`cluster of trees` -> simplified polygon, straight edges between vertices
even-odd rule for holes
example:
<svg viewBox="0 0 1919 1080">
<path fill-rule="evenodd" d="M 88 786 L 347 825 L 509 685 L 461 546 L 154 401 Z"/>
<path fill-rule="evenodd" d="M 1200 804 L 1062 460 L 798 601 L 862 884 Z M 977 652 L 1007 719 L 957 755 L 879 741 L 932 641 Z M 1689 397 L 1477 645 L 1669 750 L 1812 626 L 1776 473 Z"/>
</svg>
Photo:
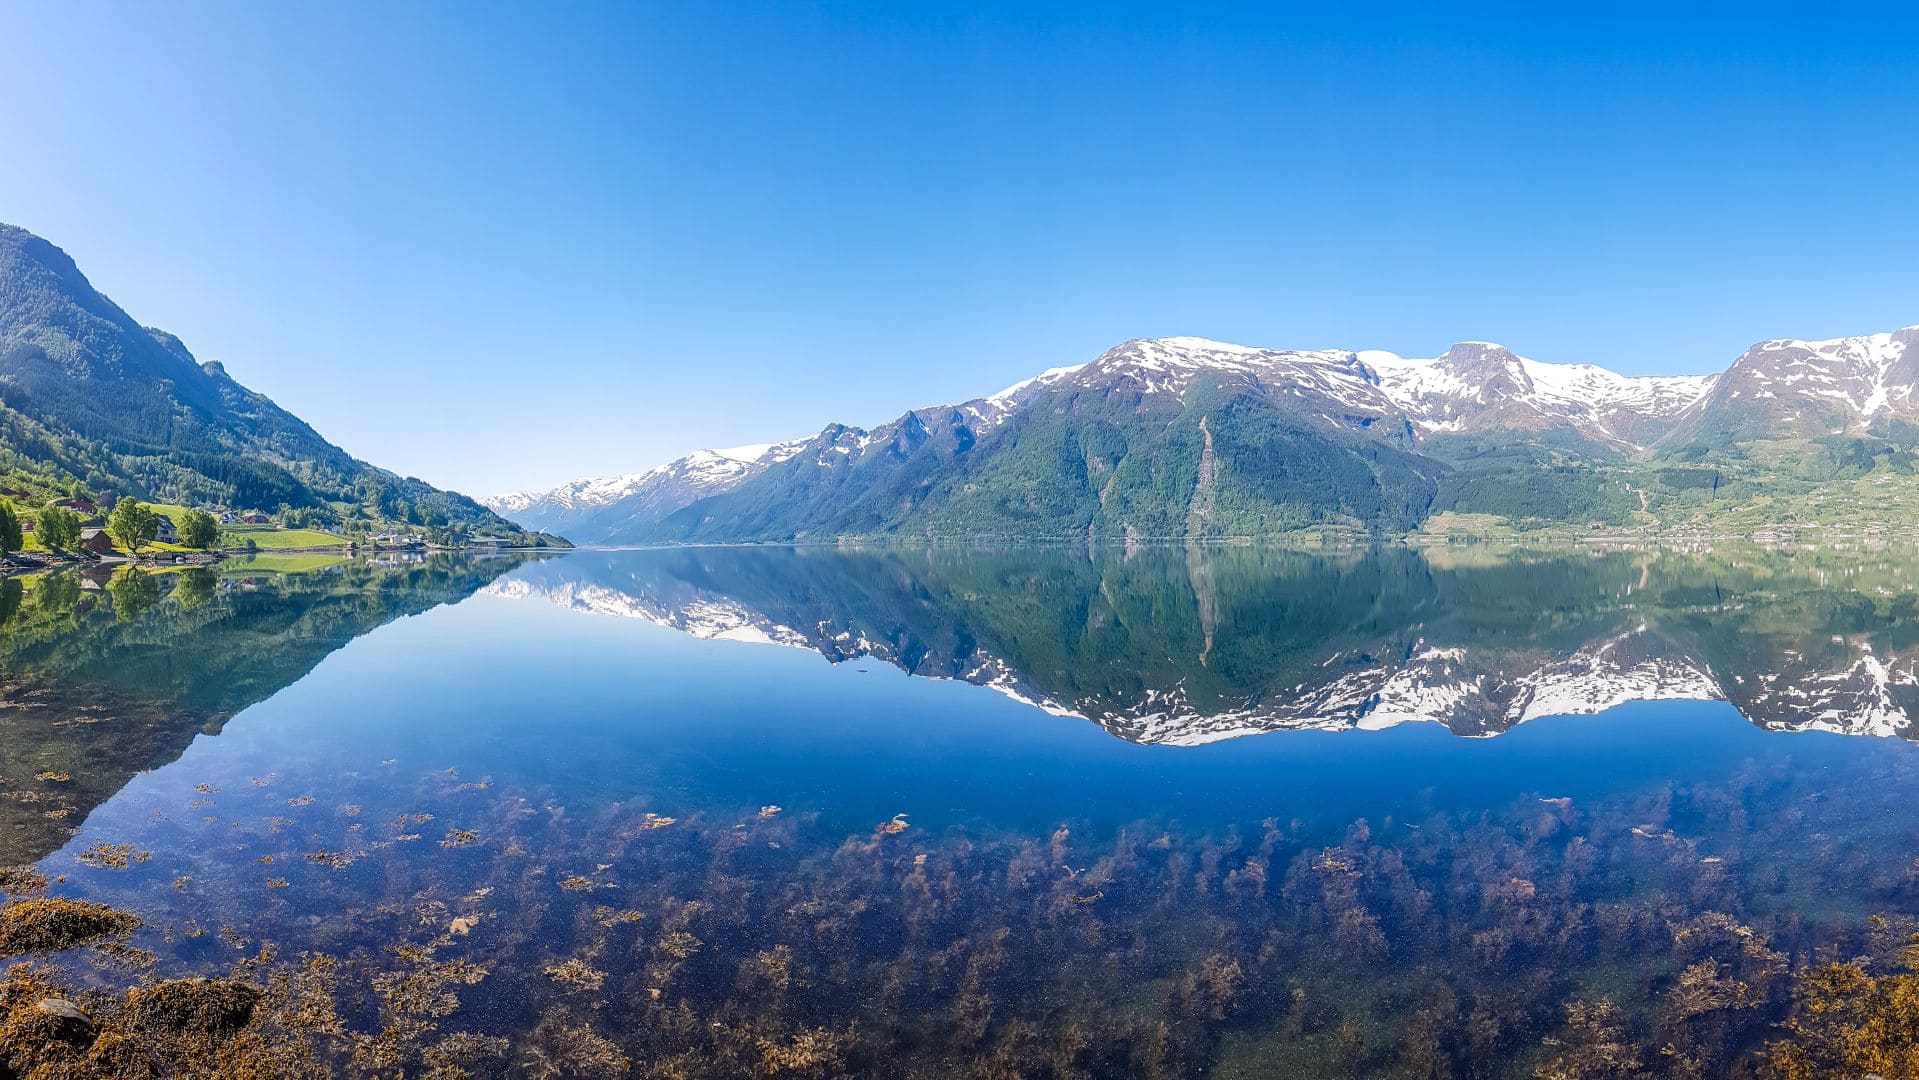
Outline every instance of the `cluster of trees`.
<svg viewBox="0 0 1919 1080">
<path fill-rule="evenodd" d="M 117 501 L 107 519 L 106 529 L 109 535 L 118 543 L 129 551 L 137 552 L 142 544 L 153 540 L 157 535 L 158 517 L 151 508 L 135 500 L 123 498 Z"/>
<path fill-rule="evenodd" d="M 361 503 L 295 507 L 280 504 L 274 513 L 280 525 L 289 529 L 312 529 L 339 533 L 366 532 L 404 522 L 423 528 L 438 541 L 458 544 L 466 537 L 465 526 L 452 523 L 436 495 L 416 503 L 398 499 L 391 486 L 377 486 L 367 489 L 372 506 Z M 0 552 L 18 551 L 24 546 L 28 528 L 40 546 L 52 551 L 71 551 L 80 545 L 86 520 L 74 510 L 50 503 L 38 508 L 40 499 L 81 498 L 98 489 L 70 477 L 56 483 L 27 482 L 8 491 L 24 497 L 24 507 L 0 496 Z M 136 553 L 159 538 L 161 517 L 152 505 L 130 497 L 112 502 L 103 529 L 118 547 Z M 253 546 L 244 536 L 225 535 L 217 519 L 204 509 L 169 510 L 180 546 L 205 551 L 223 543 Z M 508 527 L 498 534 L 519 538 L 530 544 L 544 544 L 549 538 Z M 21 473 L 7 469 L 0 449 L 0 486 L 20 482 Z"/>
<path fill-rule="evenodd" d="M 106 520 L 106 532 L 119 545 L 134 552 L 157 538 L 160 516 L 148 505 L 133 499 L 119 499 Z M 66 551 L 78 546 L 82 538 L 83 520 L 77 512 L 67 507 L 50 505 L 36 513 L 35 533 L 42 546 L 52 551 Z M 189 508 L 175 523 L 179 541 L 185 547 L 204 550 L 217 546 L 220 538 L 219 523 L 209 512 Z M 0 552 L 14 552 L 23 549 L 27 524 L 21 510 L 9 499 L 0 499 Z"/>
<path fill-rule="evenodd" d="M 132 499 L 119 499 L 108 517 L 106 528 L 112 538 L 130 551 L 137 552 L 141 545 L 156 539 L 159 517 L 149 506 Z M 188 509 L 175 524 L 179 541 L 183 546 L 203 550 L 214 546 L 219 536 L 218 523 L 204 510 Z"/>
<path fill-rule="evenodd" d="M 81 520 L 74 511 L 54 505 L 39 513 L 38 534 L 42 543 L 49 548 L 60 550 L 74 546 L 80 540 Z M 20 550 L 24 544 L 25 522 L 20 512 L 11 500 L 0 499 L 0 550 L 9 553 Z"/>
<path fill-rule="evenodd" d="M 64 550 L 79 545 L 82 533 L 82 520 L 76 511 L 53 505 L 40 513 L 37 526 L 40 542 L 52 550 Z"/>
</svg>

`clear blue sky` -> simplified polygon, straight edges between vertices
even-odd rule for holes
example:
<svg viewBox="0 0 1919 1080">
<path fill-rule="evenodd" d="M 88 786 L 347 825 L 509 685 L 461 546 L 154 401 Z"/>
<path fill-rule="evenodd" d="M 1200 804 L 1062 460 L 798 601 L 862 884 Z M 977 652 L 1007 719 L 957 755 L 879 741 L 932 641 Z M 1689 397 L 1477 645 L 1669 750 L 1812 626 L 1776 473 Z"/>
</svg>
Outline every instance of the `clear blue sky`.
<svg viewBox="0 0 1919 1080">
<path fill-rule="evenodd" d="M 1822 5 L 1592 5 L 1570 17 L 1547 5 L 1189 5 L 1113 1 L 1074 7 L 1019 3 L 939 12 L 930 4 L 22 4 L 0 6 L 0 216 L 63 245 L 108 295 L 374 462 L 478 494 L 648 466 L 693 448 L 801 435 L 833 420 L 872 425 L 915 405 L 964 399 L 1138 335 L 1193 334 L 1266 345 L 1372 347 L 1430 356 L 1456 339 L 1496 339 L 1539 359 L 1593 361 L 1631 373 L 1715 370 L 1760 337 L 1841 335 L 1919 323 L 1919 28 Z"/>
</svg>

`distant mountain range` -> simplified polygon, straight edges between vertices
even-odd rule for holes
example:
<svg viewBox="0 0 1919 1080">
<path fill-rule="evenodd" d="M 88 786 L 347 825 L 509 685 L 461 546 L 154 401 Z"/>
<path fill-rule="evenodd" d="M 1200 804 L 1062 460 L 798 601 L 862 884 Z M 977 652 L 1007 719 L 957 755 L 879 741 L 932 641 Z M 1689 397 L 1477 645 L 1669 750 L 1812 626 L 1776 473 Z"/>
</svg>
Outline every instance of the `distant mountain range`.
<svg viewBox="0 0 1919 1080">
<path fill-rule="evenodd" d="M 199 363 L 177 337 L 140 324 L 95 288 L 62 250 L 23 229 L 0 223 L 0 483 L 22 489 L 59 490 L 76 481 L 96 492 L 113 492 L 169 502 L 263 509 L 312 508 L 319 523 L 347 508 L 359 507 L 370 521 L 403 521 L 538 542 L 472 499 L 367 464 L 328 442 L 305 422 L 232 379 L 220 363 Z"/>
<path fill-rule="evenodd" d="M 984 398 L 916 410 L 869 431 L 834 423 L 809 439 L 694 454 L 648 471 L 483 500 L 518 523 L 598 544 L 872 539 L 1173 540 L 1249 538 L 1313 530 L 1386 537 L 1466 516 L 1479 525 L 1646 525 L 1698 519 L 1763 498 L 1780 519 L 1805 518 L 1825 485 L 1854 483 L 1869 475 L 1912 476 L 1919 439 L 1919 353 L 1907 353 L 1919 328 L 1853 338 L 1761 341 L 1717 376 L 1626 377 L 1592 365 L 1543 363 L 1488 342 L 1462 342 L 1436 358 L 1413 359 L 1378 351 L 1264 349 L 1188 337 L 1128 341 L 1083 364 L 1049 370 Z"/>
<path fill-rule="evenodd" d="M 1904 586 L 1914 569 L 1912 553 L 1815 559 L 1796 552 L 1743 551 L 1732 557 L 1627 552 L 1486 557 L 1484 549 L 1379 545 L 1318 554 L 1269 546 L 1017 551 L 991 547 L 943 551 L 702 548 L 581 554 L 522 567 L 486 588 L 496 596 L 545 600 L 577 611 L 644 620 L 704 639 L 804 648 L 837 663 L 869 657 L 917 676 L 976 684 L 1054 714 L 1085 719 L 1130 742 L 1191 745 L 1268 731 L 1372 729 L 1429 721 L 1463 736 L 1489 736 L 1544 716 L 1597 713 L 1633 701 L 1725 701 L 1763 729 L 1919 739 L 1919 622 Z"/>
</svg>

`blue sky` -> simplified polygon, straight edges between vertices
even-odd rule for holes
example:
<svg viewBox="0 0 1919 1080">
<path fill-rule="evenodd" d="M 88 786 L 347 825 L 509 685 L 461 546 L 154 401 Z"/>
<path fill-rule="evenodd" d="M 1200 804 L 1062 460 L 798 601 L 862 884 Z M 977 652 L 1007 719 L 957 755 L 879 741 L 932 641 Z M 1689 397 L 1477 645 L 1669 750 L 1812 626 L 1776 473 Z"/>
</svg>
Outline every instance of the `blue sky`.
<svg viewBox="0 0 1919 1080">
<path fill-rule="evenodd" d="M 1192 334 L 1277 346 L 1379 348 L 1430 356 L 1457 339 L 1496 339 L 1538 359 L 1592 361 L 1630 373 L 1712 371 L 1760 337 L 1841 335 L 1919 323 L 1919 59 L 1911 25 L 1822 5 L 1591 5 L 1569 17 L 1542 5 L 1139 5 L 1116 1 L 1082 6 L 871 4 L 7 4 L 0 7 L 0 216 L 65 246 L 102 290 L 371 461 L 478 494 L 645 467 L 693 448 L 788 438 L 835 420 L 871 425 L 915 405 L 961 400 L 1136 336 Z"/>
</svg>

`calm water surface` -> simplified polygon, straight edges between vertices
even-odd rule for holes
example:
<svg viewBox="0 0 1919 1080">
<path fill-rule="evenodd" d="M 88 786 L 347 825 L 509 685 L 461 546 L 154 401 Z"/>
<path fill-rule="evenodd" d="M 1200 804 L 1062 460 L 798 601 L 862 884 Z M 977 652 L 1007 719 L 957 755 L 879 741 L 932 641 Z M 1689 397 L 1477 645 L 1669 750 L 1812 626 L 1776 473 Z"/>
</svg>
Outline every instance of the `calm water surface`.
<svg viewBox="0 0 1919 1080">
<path fill-rule="evenodd" d="M 58 894 L 125 906 L 145 922 L 120 954 L 60 958 L 71 977 L 106 987 L 190 972 L 294 980 L 332 1019 L 285 1020 L 285 1035 L 337 1070 L 488 1075 L 1475 1076 L 1580 1075 L 1578 1055 L 1616 1045 L 1647 1076 L 1753 1072 L 1790 1009 L 1793 976 L 1820 960 L 1891 955 L 1919 926 L 1919 823 L 1912 811 L 1919 681 L 1919 557 L 1895 551 L 1542 554 L 1391 549 L 1314 555 L 1264 550 L 847 552 L 717 549 L 277 568 L 268 563 L 136 578 L 55 576 L 5 584 L 0 632 L 0 861 L 36 865 Z"/>
</svg>

